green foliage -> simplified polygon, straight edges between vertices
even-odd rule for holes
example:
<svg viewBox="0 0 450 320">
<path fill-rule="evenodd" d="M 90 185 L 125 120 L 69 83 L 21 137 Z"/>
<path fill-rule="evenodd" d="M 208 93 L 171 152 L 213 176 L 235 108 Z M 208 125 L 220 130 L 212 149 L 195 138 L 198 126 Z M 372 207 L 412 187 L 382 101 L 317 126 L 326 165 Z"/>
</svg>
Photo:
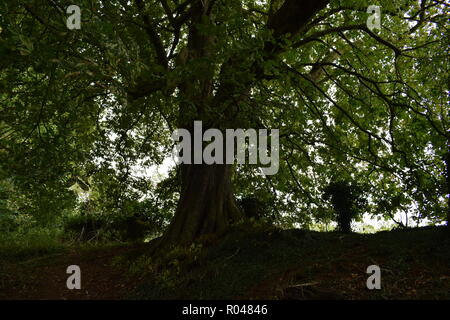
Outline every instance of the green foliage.
<svg viewBox="0 0 450 320">
<path fill-rule="evenodd" d="M 444 156 L 448 153 L 449 130 L 448 103 L 448 42 L 449 36 L 448 7 L 437 1 L 423 8 L 418 1 L 377 1 L 382 13 L 382 29 L 370 33 L 364 30 L 370 1 L 331 1 L 301 32 L 274 37 L 273 30 L 267 27 L 268 16 L 280 8 L 282 1 L 216 1 L 208 17 L 194 18 L 191 10 L 168 0 L 168 10 L 180 10 L 176 25 L 159 2 L 148 2 L 140 9 L 134 2 L 82 0 L 76 4 L 82 8 L 81 30 L 68 30 L 65 26 L 67 1 L 56 3 L 41 0 L 28 4 L 7 0 L 0 4 L 0 159 L 0 225 L 13 227 L 12 214 L 33 216 L 41 225 L 51 225 L 62 217 L 79 214 L 79 196 L 69 189 L 81 179 L 89 184 L 86 191 L 95 214 L 108 221 L 113 217 L 143 215 L 156 225 L 154 235 L 160 233 L 174 214 L 179 188 L 179 178 L 173 169 L 167 179 L 158 183 L 136 173 L 136 169 L 159 165 L 169 156 L 172 145 L 170 135 L 173 129 L 200 118 L 219 127 L 280 128 L 280 171 L 272 177 L 257 176 L 255 165 L 238 165 L 233 180 L 238 199 L 254 195 L 264 203 L 265 211 L 279 226 L 312 226 L 318 222 L 329 223 L 333 215 L 322 198 L 322 191 L 337 171 L 339 178 L 367 186 L 368 200 L 367 215 L 391 220 L 397 214 L 408 212 L 416 222 L 443 223 L 447 212 Z M 199 98 L 204 89 L 210 89 L 212 97 L 221 87 L 232 91 L 218 97 Z M 200 40 L 193 45 L 188 34 L 193 26 Z M 264 50 L 276 43 L 281 53 L 268 54 Z M 204 44 L 201 56 L 193 55 L 189 50 Z M 142 15 L 148 15 L 152 27 L 143 27 Z M 156 36 L 149 36 L 148 30 L 155 30 Z"/>
<path fill-rule="evenodd" d="M 336 221 L 341 232 L 347 233 L 351 232 L 351 222 L 360 215 L 367 203 L 364 193 L 361 187 L 356 185 L 352 185 L 346 181 L 336 181 L 329 184 L 324 190 L 324 196 L 325 200 L 331 200 L 336 216 Z"/>
<path fill-rule="evenodd" d="M 144 240 L 145 238 L 154 236 L 153 231 L 154 233 L 156 228 L 149 223 L 135 216 L 123 217 L 124 216 L 77 215 L 66 218 L 64 224 L 64 229 L 69 239 L 72 238 L 81 241 L 133 241 Z"/>
<path fill-rule="evenodd" d="M 249 219 L 258 220 L 263 220 L 267 221 L 274 220 L 274 216 L 271 213 L 270 207 L 268 201 L 261 200 L 261 199 L 254 196 L 248 196 L 238 200 L 238 204 L 243 212 L 245 217 Z"/>
<path fill-rule="evenodd" d="M 61 231 L 53 227 L 42 227 L 23 222 L 22 221 L 19 228 L 13 231 L 7 232 L 0 232 L 0 258 L 17 260 L 17 259 L 37 257 L 48 254 L 58 253 L 64 251 L 66 248 L 62 241 L 62 236 Z"/>
</svg>

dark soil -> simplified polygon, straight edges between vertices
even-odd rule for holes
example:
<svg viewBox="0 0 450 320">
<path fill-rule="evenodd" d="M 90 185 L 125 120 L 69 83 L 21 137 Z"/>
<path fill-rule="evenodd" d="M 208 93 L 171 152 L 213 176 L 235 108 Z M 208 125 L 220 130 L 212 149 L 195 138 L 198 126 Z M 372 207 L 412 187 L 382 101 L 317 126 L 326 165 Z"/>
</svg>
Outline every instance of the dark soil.
<svg viewBox="0 0 450 320">
<path fill-rule="evenodd" d="M 269 226 L 248 227 L 240 226 L 220 238 L 213 237 L 204 239 L 198 244 L 189 248 L 177 248 L 158 256 L 147 256 L 148 246 L 143 244 L 85 249 L 73 247 L 62 252 L 39 256 L 2 259 L 0 254 L 0 299 L 450 299 L 450 236 L 445 227 L 433 227 L 366 234 L 323 233 L 297 230 L 279 230 Z M 76 264 L 81 268 L 82 290 L 69 290 L 66 286 L 66 267 Z M 367 275 L 366 270 L 369 265 L 378 265 L 381 269 L 381 290 L 369 290 L 366 286 Z"/>
</svg>

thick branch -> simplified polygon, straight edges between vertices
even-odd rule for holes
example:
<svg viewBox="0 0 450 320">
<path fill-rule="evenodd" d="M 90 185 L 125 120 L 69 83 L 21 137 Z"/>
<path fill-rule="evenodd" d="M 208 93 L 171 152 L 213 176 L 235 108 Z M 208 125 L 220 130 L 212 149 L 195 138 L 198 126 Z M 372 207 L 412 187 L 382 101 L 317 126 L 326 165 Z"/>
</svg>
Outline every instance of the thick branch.
<svg viewBox="0 0 450 320">
<path fill-rule="evenodd" d="M 280 8 L 273 15 L 269 16 L 267 24 L 268 29 L 272 30 L 275 40 L 275 44 L 272 42 L 267 43 L 265 50 L 269 53 L 275 53 L 281 51 L 281 45 L 280 41 L 283 36 L 293 36 L 298 34 L 304 30 L 308 23 L 315 14 L 327 6 L 330 1 L 328 0 L 286 0 Z"/>
<path fill-rule="evenodd" d="M 287 34 L 295 35 L 300 32 L 303 28 L 317 12 L 326 7 L 330 0 L 286 0 L 283 4 L 268 20 L 267 27 L 273 31 L 276 38 Z"/>
<path fill-rule="evenodd" d="M 155 48 L 157 56 L 157 61 L 155 61 L 166 69 L 167 69 L 168 65 L 165 49 L 163 44 L 159 36 L 149 18 L 147 14 L 144 13 L 145 8 L 144 3 L 140 0 L 135 0 L 136 5 L 139 9 L 139 13 L 144 23 L 144 27 L 152 43 Z"/>
</svg>

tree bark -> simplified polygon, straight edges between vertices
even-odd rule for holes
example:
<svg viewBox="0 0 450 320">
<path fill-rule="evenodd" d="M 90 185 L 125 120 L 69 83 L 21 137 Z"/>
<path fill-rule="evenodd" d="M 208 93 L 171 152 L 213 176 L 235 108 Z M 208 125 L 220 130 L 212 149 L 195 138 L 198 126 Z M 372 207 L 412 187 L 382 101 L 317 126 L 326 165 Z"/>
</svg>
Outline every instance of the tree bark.
<svg viewBox="0 0 450 320">
<path fill-rule="evenodd" d="M 163 244 L 186 244 L 191 242 L 202 235 L 213 233 L 220 233 L 225 231 L 231 222 L 235 221 L 240 218 L 241 213 L 237 206 L 232 189 L 231 176 L 232 178 L 232 165 L 220 164 L 207 165 L 203 164 L 181 164 L 182 188 L 176 213 L 163 239 Z"/>
</svg>

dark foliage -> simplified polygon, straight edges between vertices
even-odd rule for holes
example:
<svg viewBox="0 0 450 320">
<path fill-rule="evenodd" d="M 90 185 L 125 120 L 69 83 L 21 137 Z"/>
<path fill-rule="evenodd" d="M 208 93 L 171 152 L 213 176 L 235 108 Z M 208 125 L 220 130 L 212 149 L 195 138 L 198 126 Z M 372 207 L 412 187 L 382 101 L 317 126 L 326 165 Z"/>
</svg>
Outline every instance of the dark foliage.
<svg viewBox="0 0 450 320">
<path fill-rule="evenodd" d="M 336 216 L 336 222 L 337 222 L 339 231 L 346 233 L 351 233 L 351 223 L 362 211 L 366 204 L 366 200 L 363 196 L 363 191 L 361 187 L 356 185 L 352 185 L 346 181 L 337 181 L 329 184 L 324 190 L 324 200 L 331 200 Z"/>
<path fill-rule="evenodd" d="M 268 218 L 266 212 L 266 207 L 263 201 L 260 199 L 254 196 L 248 196 L 238 200 L 238 204 L 242 210 L 246 218 L 257 220 Z"/>
<path fill-rule="evenodd" d="M 98 215 L 87 215 L 83 216 L 77 216 L 67 220 L 64 226 L 64 231 L 74 233 L 76 238 L 80 241 L 101 240 L 139 241 L 144 239 L 147 235 L 151 235 L 154 231 L 155 225 L 144 216 L 134 215 L 126 217 L 117 216 L 115 217 L 105 217 Z"/>
</svg>

